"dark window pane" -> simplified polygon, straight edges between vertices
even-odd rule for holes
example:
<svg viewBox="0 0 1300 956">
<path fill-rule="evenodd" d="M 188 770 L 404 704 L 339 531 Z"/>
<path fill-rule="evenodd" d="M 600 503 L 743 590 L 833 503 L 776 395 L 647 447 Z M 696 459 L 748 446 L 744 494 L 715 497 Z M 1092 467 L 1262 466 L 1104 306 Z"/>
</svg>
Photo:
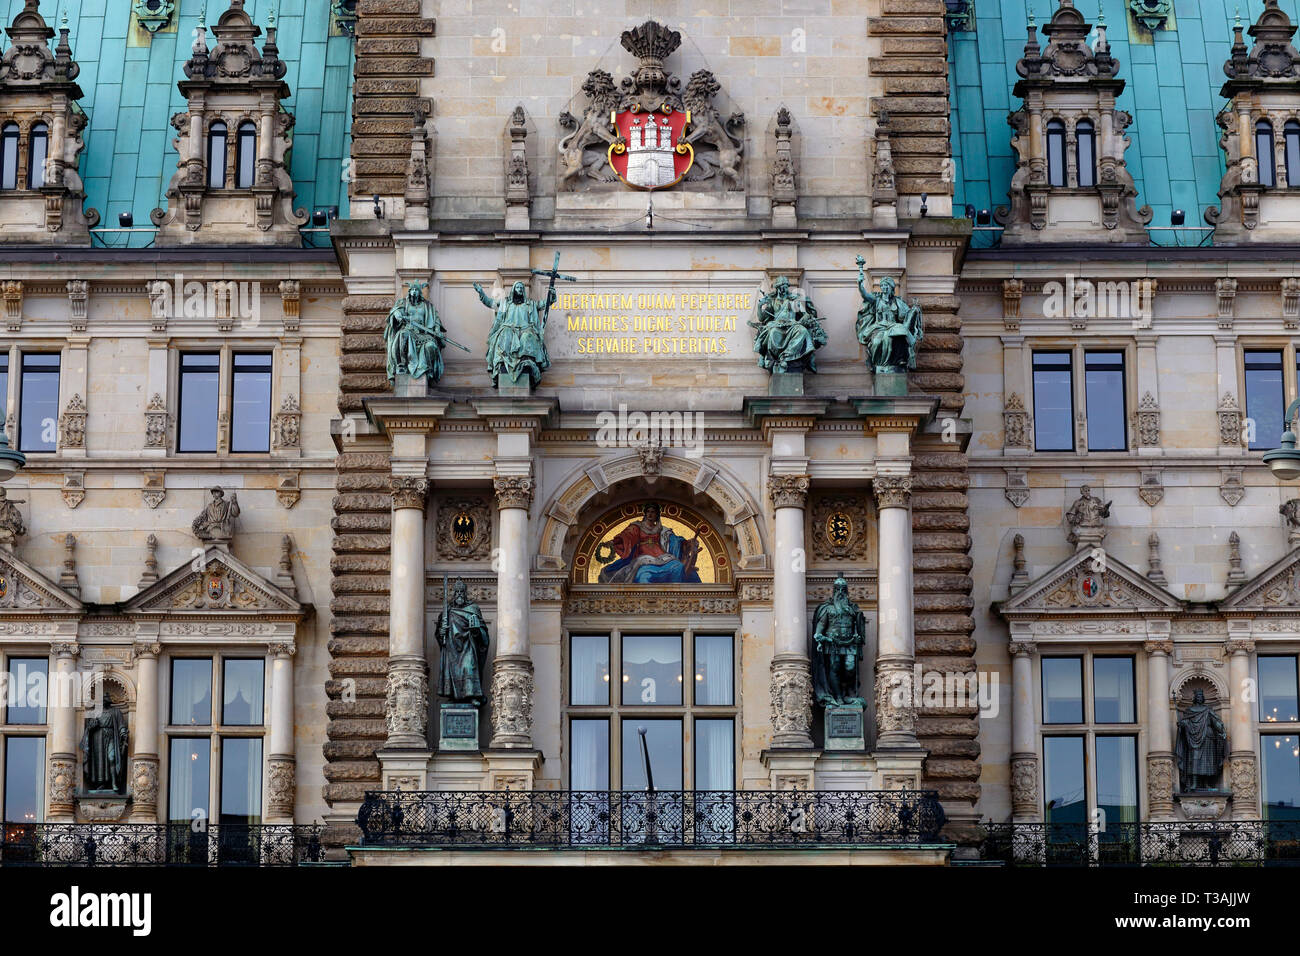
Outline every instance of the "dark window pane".
<svg viewBox="0 0 1300 956">
<path fill-rule="evenodd" d="M 42 122 L 33 126 L 29 136 L 28 188 L 35 190 L 42 188 L 45 182 L 45 174 L 48 155 L 48 129 Z"/>
<path fill-rule="evenodd" d="M 238 738 L 224 737 L 222 741 L 220 823 L 257 824 L 261 819 L 262 741 L 257 738 Z"/>
<path fill-rule="evenodd" d="M 1058 120 L 1052 120 L 1047 125 L 1047 150 L 1049 185 L 1056 186 L 1066 186 L 1065 145 L 1065 131 L 1064 124 Z"/>
<path fill-rule="evenodd" d="M 1082 688 L 1082 659 L 1077 657 L 1043 657 L 1041 661 L 1042 675 L 1043 723 L 1081 723 L 1084 719 Z"/>
<path fill-rule="evenodd" d="M 173 659 L 171 673 L 171 725 L 209 726 L 212 718 L 211 686 L 212 682 L 212 660 L 206 659 Z"/>
<path fill-rule="evenodd" d="M 1033 357 L 1033 389 L 1035 444 L 1036 450 L 1074 450 L 1074 421 L 1071 364 L 1070 354 L 1061 352 L 1034 352 Z"/>
<path fill-rule="evenodd" d="M 7 405 L 9 370 L 9 357 L 7 353 L 0 353 L 0 428 L 7 419 Z"/>
<path fill-rule="evenodd" d="M 56 354 L 24 354 L 22 358 L 21 393 L 19 397 L 19 425 L 18 442 L 20 450 L 27 452 L 56 451 L 60 356 Z"/>
<path fill-rule="evenodd" d="M 1297 702 L 1297 660 L 1295 656 L 1269 656 L 1261 655 L 1258 659 L 1259 689 L 1259 719 L 1261 723 L 1300 720 L 1300 707 Z"/>
<path fill-rule="evenodd" d="M 610 672 L 609 639 L 608 635 L 573 635 L 570 640 L 570 703 L 574 705 L 608 705 Z"/>
<path fill-rule="evenodd" d="M 1248 444 L 1251 449 L 1271 449 L 1279 445 L 1283 428 L 1282 420 L 1285 409 L 1285 401 L 1282 371 L 1282 352 L 1277 350 L 1247 350 L 1244 354 L 1244 365 L 1246 396 L 1246 414 L 1249 421 L 1253 423 L 1253 440 Z"/>
<path fill-rule="evenodd" d="M 734 788 L 734 722 L 730 719 L 697 719 L 694 724 L 695 730 L 695 789 L 705 791 L 729 790 Z"/>
<path fill-rule="evenodd" d="M 1287 122 L 1284 129 L 1285 143 L 1285 161 L 1288 186 L 1300 186 L 1300 123 L 1292 120 Z"/>
<path fill-rule="evenodd" d="M 19 130 L 16 124 L 8 123 L 0 131 L 0 189 L 17 189 L 17 180 L 19 139 Z"/>
<path fill-rule="evenodd" d="M 208 186 L 212 189 L 224 188 L 226 175 L 226 161 L 227 129 L 224 123 L 217 122 L 211 125 L 209 133 L 208 166 Z"/>
<path fill-rule="evenodd" d="M 236 187 L 243 189 L 251 188 L 254 182 L 254 177 L 256 153 L 256 126 L 250 122 L 240 124 L 238 131 L 237 150 L 237 170 Z"/>
<path fill-rule="evenodd" d="M 1092 124 L 1087 121 L 1080 121 L 1076 126 L 1076 157 L 1078 172 L 1078 186 L 1095 186 L 1095 136 Z"/>
<path fill-rule="evenodd" d="M 1132 657 L 1095 657 L 1093 662 L 1094 719 L 1098 723 L 1132 723 L 1136 720 L 1135 711 L 1134 661 Z"/>
<path fill-rule="evenodd" d="M 1295 735 L 1261 735 L 1263 810 L 1264 818 L 1272 820 L 1300 820 L 1300 738 Z"/>
<path fill-rule="evenodd" d="M 656 790 L 679 790 L 683 789 L 682 772 L 683 746 L 681 719 L 641 719 L 625 717 L 622 722 L 622 790 L 647 790 L 644 758 L 639 729 L 645 728 L 651 772 Z"/>
<path fill-rule="evenodd" d="M 272 359 L 269 353 L 236 354 L 233 359 L 231 447 L 232 452 L 265 452 L 270 450 L 271 389 L 271 375 Z"/>
<path fill-rule="evenodd" d="M 261 725 L 264 720 L 264 661 L 259 659 L 226 659 L 223 666 L 223 724 L 233 726 L 246 726 Z"/>
<path fill-rule="evenodd" d="M 695 665 L 694 703 L 704 706 L 728 706 L 734 703 L 734 682 L 733 639 L 731 635 L 697 635 L 694 640 Z"/>
<path fill-rule="evenodd" d="M 622 677 L 623 683 L 622 704 L 627 705 L 681 705 L 683 701 L 682 692 L 682 649 L 681 636 L 625 636 L 622 641 Z"/>
<path fill-rule="evenodd" d="M 1256 124 L 1256 158 L 1258 162 L 1259 178 L 1259 183 L 1264 186 L 1275 186 L 1275 162 L 1272 127 L 1268 122 L 1262 121 Z"/>
<path fill-rule="evenodd" d="M 1085 392 L 1089 450 L 1124 450 L 1126 446 L 1126 427 L 1123 354 L 1119 352 L 1086 352 L 1085 357 Z"/>
<path fill-rule="evenodd" d="M 178 437 L 178 452 L 216 452 L 217 443 L 220 357 L 218 353 L 183 353 L 180 358 Z"/>
<path fill-rule="evenodd" d="M 1043 741 L 1044 756 L 1045 802 L 1044 822 L 1049 823 L 1085 823 L 1087 819 L 1087 802 L 1084 771 L 1084 741 L 1082 737 L 1045 737 Z"/>
<path fill-rule="evenodd" d="M 10 658 L 7 663 L 8 683 L 6 698 L 6 723 L 20 725 L 42 725 L 46 723 L 49 688 L 48 683 L 48 658 Z"/>
<path fill-rule="evenodd" d="M 45 765 L 45 739 L 41 737 L 11 737 L 5 738 L 4 822 L 37 823 L 43 822 Z"/>
<path fill-rule="evenodd" d="M 609 790 L 609 722 L 605 719 L 573 719 L 570 723 L 570 789 L 576 791 Z"/>
<path fill-rule="evenodd" d="M 210 793 L 210 738 L 172 738 L 170 742 L 169 763 L 168 816 L 169 822 L 189 824 L 194 820 L 208 821 L 210 817 L 209 805 Z"/>
<path fill-rule="evenodd" d="M 1097 779 L 1097 807 L 1101 814 L 1099 826 L 1104 832 L 1114 824 L 1138 822 L 1138 800 L 1136 736 L 1097 736 L 1096 741 Z"/>
</svg>

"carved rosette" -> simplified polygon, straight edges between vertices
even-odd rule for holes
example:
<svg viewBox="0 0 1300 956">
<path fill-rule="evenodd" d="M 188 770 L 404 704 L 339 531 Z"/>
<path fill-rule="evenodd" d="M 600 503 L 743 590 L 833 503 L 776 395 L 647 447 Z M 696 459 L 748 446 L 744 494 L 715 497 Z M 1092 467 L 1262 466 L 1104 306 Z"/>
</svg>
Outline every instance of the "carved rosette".
<svg viewBox="0 0 1300 956">
<path fill-rule="evenodd" d="M 909 474 L 905 476 L 878 476 L 873 479 L 873 489 L 876 499 L 878 509 L 897 508 L 907 508 L 909 504 L 912 485 L 912 478 Z"/>
<path fill-rule="evenodd" d="M 268 758 L 267 773 L 267 786 L 268 816 L 292 819 L 294 811 L 296 784 L 295 761 L 293 757 L 280 755 Z"/>
<path fill-rule="evenodd" d="M 526 510 L 530 508 L 533 495 L 534 483 L 532 478 L 523 476 L 495 476 L 494 481 L 494 490 L 500 510 L 513 508 Z"/>
<path fill-rule="evenodd" d="M 911 666 L 906 661 L 881 661 L 876 674 L 876 706 L 877 746 L 881 748 L 917 746 L 915 730 L 916 714 Z"/>
<path fill-rule="evenodd" d="M 406 508 L 424 510 L 430 484 L 429 480 L 425 478 L 412 476 L 393 476 L 389 478 L 394 510 Z"/>
<path fill-rule="evenodd" d="M 806 504 L 811 481 L 807 475 L 771 475 L 769 479 L 769 494 L 776 509 L 791 508 L 804 509 Z"/>
<path fill-rule="evenodd" d="M 525 657 L 503 656 L 494 661 L 490 695 L 491 706 L 490 717 L 493 733 L 491 743 L 492 748 L 532 749 L 532 738 L 534 685 L 532 662 Z"/>
<path fill-rule="evenodd" d="M 49 808 L 51 816 L 70 815 L 74 812 L 74 795 L 76 787 L 76 762 L 72 755 L 56 755 L 49 756 L 48 765 Z"/>
<path fill-rule="evenodd" d="M 159 761 L 156 756 L 142 755 L 133 758 L 131 768 L 132 820 L 141 821 L 143 817 L 156 821 L 157 803 L 159 787 Z"/>
<path fill-rule="evenodd" d="M 811 732 L 812 720 L 812 685 L 809 662 L 801 657 L 778 657 L 772 661 L 770 687 L 773 734 L 772 747 L 776 749 L 785 748 L 810 748 L 812 744 Z"/>
<path fill-rule="evenodd" d="M 1234 819 L 1258 819 L 1258 782 L 1257 761 L 1254 753 L 1235 753 L 1229 758 L 1228 773 L 1232 794 Z"/>
<path fill-rule="evenodd" d="M 1021 754 L 1013 757 L 1011 769 L 1011 788 L 1013 815 L 1016 820 L 1036 820 L 1040 811 L 1039 781 L 1039 762 L 1036 754 Z"/>
<path fill-rule="evenodd" d="M 387 679 L 385 718 L 388 734 L 387 746 L 395 748 L 411 748 L 422 749 L 427 746 L 426 732 L 428 712 L 428 681 L 423 660 L 392 659 L 390 663 Z"/>
</svg>

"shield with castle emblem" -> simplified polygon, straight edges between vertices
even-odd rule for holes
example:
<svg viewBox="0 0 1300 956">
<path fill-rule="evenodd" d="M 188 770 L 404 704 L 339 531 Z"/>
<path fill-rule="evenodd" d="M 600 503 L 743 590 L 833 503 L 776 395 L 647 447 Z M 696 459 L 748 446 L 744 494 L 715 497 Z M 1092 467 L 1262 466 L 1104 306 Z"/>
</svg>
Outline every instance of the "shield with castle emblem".
<svg viewBox="0 0 1300 956">
<path fill-rule="evenodd" d="M 629 110 L 611 113 L 611 122 L 616 129 L 618 137 L 608 150 L 608 162 L 620 179 L 630 187 L 645 189 L 660 189 L 673 186 L 683 178 L 694 162 L 694 149 L 683 140 L 690 121 L 690 112 L 679 110 L 665 104 L 661 109 L 649 113 L 634 105 Z"/>
</svg>

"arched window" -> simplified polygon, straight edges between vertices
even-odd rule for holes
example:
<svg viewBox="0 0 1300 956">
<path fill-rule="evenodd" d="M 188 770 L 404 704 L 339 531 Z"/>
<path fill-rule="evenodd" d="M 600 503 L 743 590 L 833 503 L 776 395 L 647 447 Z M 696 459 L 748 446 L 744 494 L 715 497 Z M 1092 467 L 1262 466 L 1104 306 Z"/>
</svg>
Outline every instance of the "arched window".
<svg viewBox="0 0 1300 956">
<path fill-rule="evenodd" d="M 28 172 L 27 176 L 28 188 L 33 190 L 40 189 L 45 183 L 45 170 L 48 153 L 48 127 L 43 123 L 36 123 L 31 129 L 29 136 Z"/>
<path fill-rule="evenodd" d="M 1048 181 L 1050 186 L 1066 186 L 1065 138 L 1065 125 L 1060 119 L 1053 119 L 1047 123 L 1047 151 Z"/>
<path fill-rule="evenodd" d="M 1256 123 L 1255 132 L 1255 148 L 1259 174 L 1259 184 L 1263 186 L 1275 186 L 1275 164 L 1273 130 L 1271 125 L 1268 121 L 1262 120 Z"/>
<path fill-rule="evenodd" d="M 250 121 L 245 121 L 239 125 L 237 132 L 237 154 L 236 187 L 242 189 L 251 188 L 254 182 L 256 154 L 256 125 Z"/>
<path fill-rule="evenodd" d="M 224 188 L 226 175 L 227 130 L 226 123 L 218 121 L 211 124 L 209 131 L 207 163 L 208 167 L 208 187 L 212 189 Z"/>
<path fill-rule="evenodd" d="M 1287 121 L 1284 127 L 1285 159 L 1287 186 L 1300 186 L 1300 121 L 1293 119 Z"/>
<path fill-rule="evenodd" d="M 1093 123 L 1089 120 L 1084 119 L 1077 122 L 1075 131 L 1076 135 L 1076 155 L 1078 186 L 1083 187 L 1096 186 L 1096 141 Z"/>
<path fill-rule="evenodd" d="M 16 123 L 6 123 L 0 131 L 0 189 L 17 189 L 17 182 L 19 129 Z"/>
</svg>

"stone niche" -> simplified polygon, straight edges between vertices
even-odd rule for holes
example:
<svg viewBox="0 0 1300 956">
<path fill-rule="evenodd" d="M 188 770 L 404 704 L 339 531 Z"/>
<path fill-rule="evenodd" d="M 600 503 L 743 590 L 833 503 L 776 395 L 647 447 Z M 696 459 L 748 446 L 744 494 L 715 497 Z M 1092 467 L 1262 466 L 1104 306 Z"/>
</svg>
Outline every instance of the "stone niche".
<svg viewBox="0 0 1300 956">
<path fill-rule="evenodd" d="M 177 82 L 189 110 L 173 116 L 171 123 L 179 135 L 173 141 L 180 160 L 166 191 L 167 208 L 154 209 L 150 217 L 158 229 L 157 245 L 212 244 L 301 245 L 299 228 L 307 223 L 306 210 L 293 208 L 295 194 L 288 166 L 294 116 L 280 105 L 291 93 L 285 80 L 287 65 L 279 59 L 273 18 L 260 53 L 255 41 L 262 33 L 244 9 L 244 0 L 233 0 L 212 29 L 218 43 L 209 50 L 204 22 L 197 28 L 191 57 L 183 67 L 187 79 Z"/>
<path fill-rule="evenodd" d="M 1186 792 L 1182 790 L 1181 778 L 1176 765 L 1174 769 L 1175 779 L 1175 801 L 1180 819 L 1195 822 L 1206 822 L 1222 818 L 1231 802 L 1231 794 L 1224 786 L 1224 776 L 1227 771 L 1227 760 L 1213 790 Z M 1183 711 L 1192 705 L 1195 694 L 1198 690 L 1202 692 L 1206 703 L 1217 716 L 1228 726 L 1227 703 L 1214 681 L 1203 675 L 1193 672 L 1180 681 L 1173 698 L 1176 742 L 1176 723 Z"/>
<path fill-rule="evenodd" d="M 99 212 L 83 208 L 87 197 L 78 170 L 79 156 L 85 146 L 82 134 L 88 119 L 78 104 L 84 93 L 75 81 L 80 67 L 72 60 L 68 28 L 61 28 L 57 45 L 52 51 L 48 43 L 56 34 L 41 16 L 36 0 L 28 0 L 7 31 L 11 43 L 0 59 L 0 150 L 16 152 L 16 174 L 13 185 L 0 189 L 0 243 L 89 245 L 89 230 L 99 222 Z"/>
</svg>

